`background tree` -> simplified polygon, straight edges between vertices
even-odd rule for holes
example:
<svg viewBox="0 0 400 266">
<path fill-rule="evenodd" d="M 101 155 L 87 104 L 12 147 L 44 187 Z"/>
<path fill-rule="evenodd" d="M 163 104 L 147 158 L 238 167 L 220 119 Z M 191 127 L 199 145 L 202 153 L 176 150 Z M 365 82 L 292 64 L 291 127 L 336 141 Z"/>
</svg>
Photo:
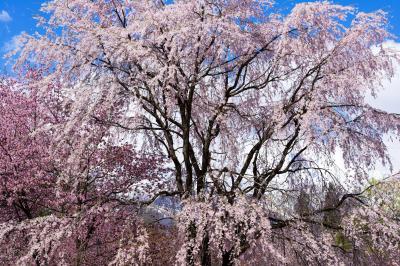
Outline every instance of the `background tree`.
<svg viewBox="0 0 400 266">
<path fill-rule="evenodd" d="M 21 221 L 28 218 L 29 219 L 40 214 L 43 210 L 41 206 L 46 206 L 54 195 L 48 188 L 55 180 L 52 174 L 52 166 L 49 151 L 49 135 L 43 132 L 39 133 L 34 132 L 43 125 L 43 123 L 48 117 L 39 104 L 39 100 L 35 94 L 29 96 L 16 86 L 18 85 L 14 80 L 3 77 L 0 81 L 0 94 L 1 98 L 0 111 L 0 123 L 1 127 L 0 134 L 0 175 L 1 179 L 0 194 L 1 195 L 0 202 L 1 221 L 4 222 L 13 219 Z"/>
<path fill-rule="evenodd" d="M 329 183 L 325 196 L 324 203 L 324 208 L 334 208 L 338 203 L 339 198 L 340 200 L 340 189 L 332 183 Z M 341 215 L 340 210 L 336 209 L 333 209 L 332 211 L 324 213 L 324 216 L 323 221 L 328 225 L 335 227 L 340 226 L 341 222 Z"/>
<path fill-rule="evenodd" d="M 38 97 L 38 91 L 18 81 L 4 78 L 1 82 L 0 91 L 1 98 L 0 111 L 1 130 L 0 139 L 1 154 L 0 159 L 0 204 L 1 219 L 0 228 L 0 263 L 6 265 L 18 264 L 23 265 L 47 265 L 57 263 L 69 265 L 86 265 L 114 263 L 118 265 L 147 261 L 147 231 L 136 216 L 139 205 L 127 205 L 124 200 L 140 195 L 148 189 L 145 182 L 149 180 L 156 186 L 156 179 L 168 174 L 168 169 L 160 166 L 164 163 L 161 157 L 141 154 L 140 158 L 129 145 L 120 144 L 117 146 L 107 139 L 104 127 L 87 124 L 85 131 L 74 132 L 70 140 L 57 144 L 56 128 L 62 126 L 69 118 L 68 109 L 60 105 L 57 86 L 46 87 L 46 97 Z M 41 79 L 40 74 L 31 71 L 24 81 L 36 82 Z M 95 131 L 90 134 L 90 140 L 77 146 L 77 141 L 89 131 Z"/>
</svg>

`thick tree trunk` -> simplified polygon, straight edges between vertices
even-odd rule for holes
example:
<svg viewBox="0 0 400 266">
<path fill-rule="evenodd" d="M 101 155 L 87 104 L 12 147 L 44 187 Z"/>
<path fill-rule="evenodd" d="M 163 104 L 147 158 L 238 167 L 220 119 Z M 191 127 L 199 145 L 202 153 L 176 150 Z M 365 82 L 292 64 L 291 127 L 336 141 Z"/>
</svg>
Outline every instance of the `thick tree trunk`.
<svg viewBox="0 0 400 266">
<path fill-rule="evenodd" d="M 207 232 L 206 235 L 203 240 L 201 252 L 201 265 L 204 266 L 211 266 L 211 256 L 209 248 L 209 237 Z"/>
<path fill-rule="evenodd" d="M 189 246 L 187 249 L 186 254 L 186 264 L 189 266 L 194 266 L 195 264 L 195 260 L 193 252 L 193 246 Z M 188 233 L 189 239 L 195 239 L 196 237 L 196 226 L 194 223 L 190 223 L 190 224 L 187 230 L 188 230 Z"/>
<path fill-rule="evenodd" d="M 231 251 L 224 253 L 222 257 L 222 266 L 233 266 L 232 253 Z"/>
</svg>

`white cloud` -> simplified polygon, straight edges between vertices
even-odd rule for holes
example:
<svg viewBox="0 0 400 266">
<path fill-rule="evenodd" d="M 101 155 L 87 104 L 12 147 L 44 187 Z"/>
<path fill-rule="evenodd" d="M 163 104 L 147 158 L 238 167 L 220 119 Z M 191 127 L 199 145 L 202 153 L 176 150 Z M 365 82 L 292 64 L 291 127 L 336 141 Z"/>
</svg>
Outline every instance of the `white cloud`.
<svg viewBox="0 0 400 266">
<path fill-rule="evenodd" d="M 367 100 L 371 105 L 382 110 L 393 113 L 400 113 L 400 66 L 399 66 L 394 77 L 391 82 L 388 81 L 384 82 L 384 90 L 378 91 L 377 98 L 368 97 Z"/>
<path fill-rule="evenodd" d="M 9 41 L 5 42 L 3 46 L 1 47 L 1 51 L 5 53 L 11 52 L 12 51 L 20 47 L 21 43 L 19 36 L 20 35 L 14 35 Z"/>
<path fill-rule="evenodd" d="M 385 81 L 383 84 L 384 89 L 379 91 L 376 98 L 371 97 L 367 97 L 367 102 L 373 106 L 380 109 L 388 112 L 400 114 L 400 64 L 397 64 L 395 74 L 391 81 Z M 390 140 L 389 136 L 384 140 L 388 147 L 388 150 L 392 160 L 393 166 L 395 172 L 400 170 L 400 144 L 398 139 Z M 392 48 L 400 53 L 400 44 L 393 41 L 389 41 L 384 44 L 384 47 Z M 387 168 L 382 168 L 377 171 L 378 172 L 388 174 Z"/>
<path fill-rule="evenodd" d="M 1 10 L 0 13 L 0 22 L 9 22 L 13 19 L 12 18 L 7 11 L 3 10 Z"/>
</svg>

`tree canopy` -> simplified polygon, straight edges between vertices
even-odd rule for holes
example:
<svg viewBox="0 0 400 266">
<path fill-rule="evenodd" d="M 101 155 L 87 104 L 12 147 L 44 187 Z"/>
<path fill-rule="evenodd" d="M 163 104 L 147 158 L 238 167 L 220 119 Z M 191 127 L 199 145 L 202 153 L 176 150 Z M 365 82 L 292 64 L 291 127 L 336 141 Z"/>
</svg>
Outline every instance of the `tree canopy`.
<svg viewBox="0 0 400 266">
<path fill-rule="evenodd" d="M 0 229 L 0 262 L 45 265 L 59 264 L 74 265 L 134 265 L 157 264 L 160 259 L 154 251 L 157 245 L 178 245 L 177 250 L 169 250 L 167 255 L 177 265 L 204 265 L 347 264 L 374 261 L 398 262 L 400 238 L 399 214 L 388 207 L 391 197 L 366 196 L 377 184 L 368 184 L 370 170 L 378 164 L 391 165 L 384 136 L 400 137 L 400 115 L 377 109 L 365 102 L 368 94 L 376 95 L 382 88 L 382 82 L 393 77 L 400 53 L 383 45 L 390 37 L 385 12 L 362 13 L 351 7 L 325 2 L 298 3 L 288 14 L 278 14 L 270 0 L 151 0 L 135 1 L 113 0 L 53 0 L 43 5 L 42 11 L 48 13 L 38 21 L 46 33 L 20 36 L 21 46 L 16 52 L 15 70 L 22 76 L 15 80 L 4 78 L 1 84 L 0 129 L 0 210 L 2 214 Z M 146 220 L 143 212 L 150 206 L 172 213 L 173 222 L 159 232 L 164 235 L 177 229 L 172 239 L 164 238 L 162 243 L 153 243 L 149 234 L 154 225 Z M 339 154 L 343 159 L 346 168 L 342 172 L 335 164 Z M 176 206 L 162 206 L 169 199 L 176 201 Z M 393 175 L 390 182 L 400 182 Z"/>
</svg>

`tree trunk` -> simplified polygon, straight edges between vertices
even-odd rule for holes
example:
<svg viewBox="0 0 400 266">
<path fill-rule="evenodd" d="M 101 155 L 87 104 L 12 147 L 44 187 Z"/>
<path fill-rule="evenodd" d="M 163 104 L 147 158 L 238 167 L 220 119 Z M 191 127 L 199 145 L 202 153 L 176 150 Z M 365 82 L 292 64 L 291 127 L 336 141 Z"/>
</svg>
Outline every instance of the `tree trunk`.
<svg viewBox="0 0 400 266">
<path fill-rule="evenodd" d="M 232 251 L 227 251 L 229 252 L 223 253 L 222 260 L 222 266 L 233 266 L 232 253 Z"/>
<path fill-rule="evenodd" d="M 195 259 L 194 257 L 193 250 L 193 246 L 189 246 L 186 252 L 186 262 L 188 266 L 194 266 Z M 192 221 L 189 225 L 188 230 L 187 228 L 189 235 L 188 233 L 189 239 L 195 239 L 196 237 L 196 226 Z"/>
<path fill-rule="evenodd" d="M 201 265 L 204 266 L 211 266 L 211 257 L 209 247 L 209 237 L 207 232 L 203 240 L 201 252 Z"/>
</svg>

